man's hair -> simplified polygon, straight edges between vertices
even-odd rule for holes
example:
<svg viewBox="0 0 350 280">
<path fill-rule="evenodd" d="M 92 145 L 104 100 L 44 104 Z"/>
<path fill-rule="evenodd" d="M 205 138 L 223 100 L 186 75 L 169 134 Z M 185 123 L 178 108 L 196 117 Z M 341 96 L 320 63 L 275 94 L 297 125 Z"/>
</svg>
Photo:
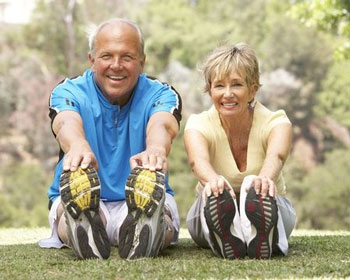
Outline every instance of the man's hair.
<svg viewBox="0 0 350 280">
<path fill-rule="evenodd" d="M 239 43 L 234 45 L 227 45 L 219 47 L 215 49 L 209 54 L 202 67 L 204 75 L 205 80 L 205 84 L 204 91 L 210 93 L 211 85 L 214 79 L 222 80 L 227 76 L 233 71 L 237 71 L 243 78 L 245 76 L 247 84 L 249 88 L 255 84 L 260 88 L 259 75 L 259 66 L 257 58 L 254 51 L 250 46 L 245 43 Z"/>
<path fill-rule="evenodd" d="M 144 49 L 144 41 L 143 34 L 139 26 L 133 22 L 129 20 L 120 18 L 115 18 L 104 21 L 97 26 L 95 26 L 89 29 L 88 33 L 89 51 L 94 58 L 95 52 L 96 38 L 99 32 L 107 25 L 117 23 L 123 23 L 127 24 L 135 29 L 139 36 L 140 44 L 140 54 L 143 58 L 145 56 Z"/>
</svg>

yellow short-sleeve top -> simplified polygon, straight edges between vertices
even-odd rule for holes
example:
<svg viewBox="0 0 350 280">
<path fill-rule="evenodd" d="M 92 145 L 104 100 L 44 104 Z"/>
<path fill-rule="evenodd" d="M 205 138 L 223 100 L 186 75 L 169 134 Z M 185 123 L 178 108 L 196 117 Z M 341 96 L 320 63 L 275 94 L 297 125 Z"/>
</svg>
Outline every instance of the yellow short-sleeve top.
<svg viewBox="0 0 350 280">
<path fill-rule="evenodd" d="M 266 154 L 268 137 L 272 129 L 277 125 L 283 123 L 291 123 L 284 110 L 279 110 L 275 112 L 271 111 L 257 101 L 254 111 L 252 127 L 249 135 L 247 155 L 247 163 L 246 170 L 242 172 L 239 170 L 232 154 L 226 134 L 221 124 L 218 112 L 213 105 L 208 111 L 197 114 L 191 114 L 185 126 L 185 130 L 192 129 L 196 130 L 204 136 L 208 143 L 211 164 L 216 172 L 226 178 L 234 188 L 235 193 L 239 193 L 241 184 L 245 176 L 252 175 L 258 175 L 262 167 Z M 279 194 L 285 194 L 286 189 L 282 171 L 276 182 Z"/>
</svg>

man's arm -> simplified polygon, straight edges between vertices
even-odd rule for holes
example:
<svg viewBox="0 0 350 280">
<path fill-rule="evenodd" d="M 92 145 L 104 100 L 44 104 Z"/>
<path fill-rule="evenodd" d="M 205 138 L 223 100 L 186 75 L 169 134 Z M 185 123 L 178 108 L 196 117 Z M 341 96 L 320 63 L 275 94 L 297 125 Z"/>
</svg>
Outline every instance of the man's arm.
<svg viewBox="0 0 350 280">
<path fill-rule="evenodd" d="M 63 162 L 63 171 L 75 171 L 79 167 L 86 169 L 89 165 L 97 169 L 98 167 L 97 161 L 95 156 L 92 151 L 85 137 L 82 120 L 80 116 L 77 112 L 71 111 L 61 111 L 55 118 L 52 125 L 53 130 L 56 135 L 56 139 L 58 142 L 65 155 Z"/>
<path fill-rule="evenodd" d="M 158 112 L 152 115 L 147 125 L 146 138 L 146 150 L 140 153 L 135 155 L 130 158 L 130 165 L 131 169 L 135 168 L 136 166 L 141 165 L 153 171 L 157 170 L 161 170 L 166 174 L 168 166 L 167 161 L 167 157 L 170 151 L 172 141 L 176 136 L 178 132 L 179 128 L 178 124 L 175 118 L 171 113 L 165 112 Z"/>
</svg>

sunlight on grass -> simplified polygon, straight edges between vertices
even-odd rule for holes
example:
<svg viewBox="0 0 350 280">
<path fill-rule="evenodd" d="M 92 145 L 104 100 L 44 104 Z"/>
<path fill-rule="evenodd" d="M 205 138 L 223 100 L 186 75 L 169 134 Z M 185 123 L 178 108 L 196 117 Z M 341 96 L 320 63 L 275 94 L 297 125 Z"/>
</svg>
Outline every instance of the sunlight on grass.
<svg viewBox="0 0 350 280">
<path fill-rule="evenodd" d="M 0 229 L 0 245 L 4 245 L 25 244 L 36 243 L 39 239 L 46 238 L 48 238 L 51 234 L 51 230 L 48 228 L 3 228 L 5 229 Z"/>
<path fill-rule="evenodd" d="M 350 231 L 341 231 L 343 230 L 337 231 L 319 230 L 311 230 L 297 229 L 299 230 L 295 230 L 292 232 L 292 236 L 336 236 L 348 236 L 350 235 Z"/>
<path fill-rule="evenodd" d="M 0 245 L 4 245 L 25 244 L 37 243 L 39 239 L 48 238 L 51 234 L 51 230 L 48 228 L 41 227 L 43 228 L 8 228 L 0 229 Z M 350 232 L 346 231 L 337 231 L 315 230 L 304 230 L 301 229 L 293 231 L 292 236 L 336 236 L 334 235 L 341 236 L 346 236 L 350 235 Z M 191 237 L 187 229 L 183 228 L 180 231 L 180 238 L 183 239 L 191 238 Z"/>
</svg>

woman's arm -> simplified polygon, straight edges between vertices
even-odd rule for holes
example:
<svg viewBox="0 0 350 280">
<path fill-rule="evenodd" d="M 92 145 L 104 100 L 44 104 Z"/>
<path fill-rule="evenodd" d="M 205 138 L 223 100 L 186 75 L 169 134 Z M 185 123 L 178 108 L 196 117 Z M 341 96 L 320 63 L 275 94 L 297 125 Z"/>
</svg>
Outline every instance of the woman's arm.
<svg viewBox="0 0 350 280">
<path fill-rule="evenodd" d="M 224 180 L 221 175 L 216 173 L 210 162 L 209 148 L 208 143 L 204 136 L 199 132 L 193 129 L 185 130 L 184 136 L 184 140 L 185 146 L 187 153 L 189 162 L 193 172 L 200 182 L 204 187 L 203 194 L 206 194 L 206 196 L 210 196 L 213 193 L 216 197 L 223 192 L 224 188 L 228 190 L 233 198 L 235 198 L 235 195 L 232 189 L 226 184 Z"/>
<path fill-rule="evenodd" d="M 277 190 L 274 183 L 277 179 L 289 154 L 291 148 L 292 142 L 292 125 L 287 123 L 283 123 L 278 125 L 272 129 L 269 135 L 268 139 L 266 155 L 263 165 L 257 178 L 255 179 L 253 184 L 257 194 L 262 193 L 260 194 L 264 197 L 269 194 L 270 196 L 277 197 Z"/>
</svg>

